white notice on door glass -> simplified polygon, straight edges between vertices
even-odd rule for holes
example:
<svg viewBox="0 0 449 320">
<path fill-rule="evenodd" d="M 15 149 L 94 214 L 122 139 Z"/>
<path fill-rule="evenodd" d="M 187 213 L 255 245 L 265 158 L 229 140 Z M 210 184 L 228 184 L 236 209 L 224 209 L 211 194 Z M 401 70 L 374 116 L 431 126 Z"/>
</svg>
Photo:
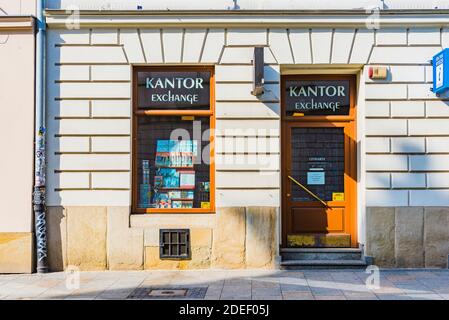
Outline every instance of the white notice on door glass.
<svg viewBox="0 0 449 320">
<path fill-rule="evenodd" d="M 310 185 L 324 185 L 325 183 L 325 172 L 319 171 L 309 171 L 307 174 L 307 184 Z"/>
<path fill-rule="evenodd" d="M 444 64 L 442 63 L 436 66 L 436 87 L 438 88 L 442 86 L 443 84 L 443 68 Z"/>
</svg>

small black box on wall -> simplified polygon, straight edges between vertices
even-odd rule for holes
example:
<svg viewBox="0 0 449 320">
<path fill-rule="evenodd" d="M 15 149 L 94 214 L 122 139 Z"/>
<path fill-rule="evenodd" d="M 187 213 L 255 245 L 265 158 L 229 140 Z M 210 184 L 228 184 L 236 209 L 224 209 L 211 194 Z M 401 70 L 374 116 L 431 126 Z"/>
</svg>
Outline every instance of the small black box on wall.
<svg viewBox="0 0 449 320">
<path fill-rule="evenodd" d="M 263 94 L 264 92 L 264 47 L 255 47 L 254 50 L 254 55 L 252 63 L 253 63 L 253 89 L 251 93 L 253 95 L 258 96 Z"/>
</svg>

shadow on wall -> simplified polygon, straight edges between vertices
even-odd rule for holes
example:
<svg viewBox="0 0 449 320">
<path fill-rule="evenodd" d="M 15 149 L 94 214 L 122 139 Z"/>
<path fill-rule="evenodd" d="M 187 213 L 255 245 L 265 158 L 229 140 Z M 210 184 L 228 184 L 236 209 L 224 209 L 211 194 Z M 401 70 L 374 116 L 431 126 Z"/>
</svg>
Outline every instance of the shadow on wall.
<svg viewBox="0 0 449 320">
<path fill-rule="evenodd" d="M 65 211 L 63 207 L 59 206 L 53 207 L 48 207 L 46 216 L 47 220 L 47 242 L 49 270 L 53 272 L 59 271 L 63 271 L 65 267 L 64 261 L 66 261 L 66 220 Z"/>
<path fill-rule="evenodd" d="M 62 4 L 63 0 L 50 0 L 52 1 L 47 1 L 46 8 L 53 9 L 63 9 L 62 6 L 63 6 Z M 50 2 L 52 3 L 47 3 Z M 65 5 L 64 8 L 66 7 Z"/>
<path fill-rule="evenodd" d="M 273 84 L 278 84 L 278 80 L 280 89 L 280 82 L 281 76 L 278 69 L 274 68 L 270 65 L 265 65 L 264 68 L 264 80 L 265 78 L 264 94 L 257 97 L 259 101 L 264 104 L 267 108 L 277 116 L 281 118 L 281 110 L 280 103 L 268 103 L 263 100 L 272 100 L 275 96 L 279 101 L 280 99 L 281 92 L 274 92 L 269 89 L 268 85 Z"/>
<path fill-rule="evenodd" d="M 46 143 L 47 171 L 46 169 L 47 207 L 46 219 L 47 227 L 47 240 L 48 262 L 50 271 L 60 271 L 64 270 L 67 259 L 67 229 L 66 212 L 65 208 L 59 205 L 62 200 L 58 192 L 54 192 L 61 187 L 61 177 L 57 170 L 60 168 L 60 161 L 61 141 L 59 136 L 60 128 L 60 119 L 64 114 L 61 100 L 56 99 L 61 96 L 60 86 L 54 82 L 61 77 L 61 67 L 56 65 L 54 61 L 60 61 L 60 47 L 56 47 L 54 43 L 64 43 L 64 40 L 59 36 L 57 32 L 48 30 L 47 34 L 46 53 L 47 57 L 46 68 L 46 131 Z M 60 5 L 62 2 L 58 0 L 54 3 Z"/>
</svg>

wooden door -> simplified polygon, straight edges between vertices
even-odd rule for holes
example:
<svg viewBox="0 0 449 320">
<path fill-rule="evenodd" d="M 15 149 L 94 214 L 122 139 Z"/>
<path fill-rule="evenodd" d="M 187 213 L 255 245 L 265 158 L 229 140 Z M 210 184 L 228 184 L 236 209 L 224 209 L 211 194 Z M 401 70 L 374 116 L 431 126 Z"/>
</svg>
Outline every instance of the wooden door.
<svg viewBox="0 0 449 320">
<path fill-rule="evenodd" d="M 349 111 L 347 115 L 303 116 L 296 118 L 284 114 L 282 138 L 282 150 L 283 236 L 283 247 L 357 247 L 356 222 L 356 158 L 355 121 L 355 113 Z M 351 111 L 354 107 L 354 96 L 351 100 Z"/>
</svg>

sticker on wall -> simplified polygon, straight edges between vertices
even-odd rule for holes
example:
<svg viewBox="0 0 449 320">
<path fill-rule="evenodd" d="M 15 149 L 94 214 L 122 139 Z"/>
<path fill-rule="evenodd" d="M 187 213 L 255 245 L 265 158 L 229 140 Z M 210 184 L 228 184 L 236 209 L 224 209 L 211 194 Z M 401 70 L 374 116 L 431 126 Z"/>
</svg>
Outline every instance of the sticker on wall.
<svg viewBox="0 0 449 320">
<path fill-rule="evenodd" d="M 333 192 L 332 195 L 332 201 L 344 201 L 344 193 L 338 192 Z"/>
<path fill-rule="evenodd" d="M 201 202 L 201 208 L 204 209 L 210 209 L 210 202 Z"/>
<path fill-rule="evenodd" d="M 307 184 L 310 185 L 324 185 L 325 183 L 325 172 L 323 171 L 311 171 L 307 172 Z"/>
</svg>

